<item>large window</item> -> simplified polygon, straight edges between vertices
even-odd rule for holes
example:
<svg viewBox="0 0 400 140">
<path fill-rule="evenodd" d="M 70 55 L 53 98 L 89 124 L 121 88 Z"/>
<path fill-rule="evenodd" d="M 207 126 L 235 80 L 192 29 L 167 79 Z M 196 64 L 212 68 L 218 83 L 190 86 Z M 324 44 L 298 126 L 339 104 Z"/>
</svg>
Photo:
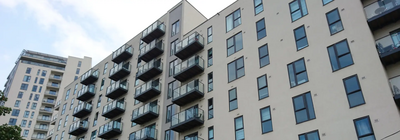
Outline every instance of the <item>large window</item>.
<svg viewBox="0 0 400 140">
<path fill-rule="evenodd" d="M 213 126 L 212 126 L 208 128 L 208 140 L 214 140 L 214 130 Z"/>
<path fill-rule="evenodd" d="M 34 110 L 36 109 L 37 105 L 37 103 L 32 103 L 31 109 Z"/>
<path fill-rule="evenodd" d="M 18 109 L 13 109 L 11 115 L 11 116 L 15 116 L 18 117 L 20 112 L 20 110 Z"/>
<path fill-rule="evenodd" d="M 22 120 L 21 125 L 21 127 L 26 127 L 27 121 L 28 120 Z"/>
<path fill-rule="evenodd" d="M 320 140 L 318 130 L 314 130 L 316 131 L 313 131 L 301 134 L 297 137 L 299 137 L 299 140 Z"/>
<path fill-rule="evenodd" d="M 165 133 L 165 139 L 163 140 L 174 140 L 174 131 L 172 130 L 166 130 Z"/>
<path fill-rule="evenodd" d="M 255 15 L 256 15 L 262 12 L 263 10 L 263 5 L 262 0 L 254 0 Z"/>
<path fill-rule="evenodd" d="M 211 73 L 208 73 L 208 92 L 212 91 L 213 89 L 213 72 L 209 72 Z"/>
<path fill-rule="evenodd" d="M 173 90 L 179 87 L 180 86 L 180 82 L 176 80 L 174 81 L 173 81 L 168 84 L 168 88 L 167 99 L 168 99 L 172 98 Z"/>
<path fill-rule="evenodd" d="M 17 96 L 17 98 L 22 98 L 23 96 L 23 92 L 19 92 Z"/>
<path fill-rule="evenodd" d="M 235 136 L 236 140 L 243 140 L 245 139 L 244 128 L 243 120 L 243 116 L 242 116 L 235 118 L 235 123 L 234 121 L 235 127 Z"/>
<path fill-rule="evenodd" d="M 40 78 L 39 83 L 39 84 L 43 84 L 45 79 L 44 78 Z"/>
<path fill-rule="evenodd" d="M 347 40 L 345 40 L 328 47 L 328 51 L 331 64 L 333 72 L 334 71 L 335 71 L 351 65 L 353 64 L 353 60 L 352 57 L 348 44 Z"/>
<path fill-rule="evenodd" d="M 213 64 L 213 52 L 211 47 L 208 51 L 208 57 L 207 57 L 208 59 L 207 63 L 208 61 L 208 67 L 212 66 Z"/>
<path fill-rule="evenodd" d="M 295 37 L 297 50 L 300 50 L 308 46 L 308 42 L 305 29 L 304 26 L 304 25 L 300 27 L 299 27 L 295 29 L 294 28 L 294 33 Z"/>
<path fill-rule="evenodd" d="M 232 62 L 228 64 L 228 82 L 230 82 L 244 76 L 245 74 L 244 62 L 244 58 L 242 57 L 240 58 L 239 58 Z"/>
<path fill-rule="evenodd" d="M 25 111 L 24 114 L 23 118 L 24 116 L 24 118 L 28 118 L 30 113 L 30 111 Z"/>
<path fill-rule="evenodd" d="M 326 15 L 328 22 L 329 27 L 331 35 L 332 35 L 343 30 L 344 30 L 341 19 L 339 14 L 338 9 L 334 9 L 334 10 L 327 13 Z"/>
<path fill-rule="evenodd" d="M 177 21 L 176 22 L 172 24 L 171 36 L 173 36 L 177 34 L 178 32 L 179 34 L 180 28 L 180 21 L 179 20 Z"/>
<path fill-rule="evenodd" d="M 208 99 L 208 119 L 212 119 L 214 117 L 213 108 L 214 108 L 213 105 L 213 98 L 209 98 L 211 99 Z"/>
<path fill-rule="evenodd" d="M 105 63 L 103 71 L 103 76 L 107 71 L 108 63 L 109 62 Z"/>
<path fill-rule="evenodd" d="M 33 85 L 32 90 L 32 92 L 36 92 L 38 87 L 37 85 Z"/>
<path fill-rule="evenodd" d="M 30 82 L 31 76 L 29 76 L 25 75 L 23 79 L 24 82 Z"/>
<path fill-rule="evenodd" d="M 266 75 L 262 75 L 264 76 L 261 76 L 257 78 L 258 90 L 259 100 L 263 99 L 269 96 L 268 87 L 268 85 Z"/>
<path fill-rule="evenodd" d="M 101 82 L 100 91 L 102 91 L 104 87 L 105 82 L 105 78 L 103 78 Z"/>
<path fill-rule="evenodd" d="M 343 80 L 345 88 L 346 93 L 350 107 L 354 107 L 365 104 L 364 98 L 363 95 L 358 79 L 357 75 L 353 75 L 353 76 L 348 77 L 344 79 Z"/>
<path fill-rule="evenodd" d="M 28 137 L 29 131 L 30 130 L 24 130 L 22 137 Z"/>
<path fill-rule="evenodd" d="M 369 116 L 365 116 L 367 117 L 364 117 L 353 120 L 355 126 L 358 139 L 359 140 L 375 140 L 374 132 L 371 124 Z"/>
<path fill-rule="evenodd" d="M 290 84 L 291 87 L 294 87 L 303 83 L 308 82 L 308 78 L 305 64 L 304 59 L 304 58 L 301 59 L 296 61 L 292 63 L 288 64 L 288 69 Z"/>
<path fill-rule="evenodd" d="M 170 123 L 172 119 L 172 115 L 173 111 L 172 110 L 173 104 L 167 106 L 166 120 L 167 124 L 169 121 Z"/>
<path fill-rule="evenodd" d="M 46 76 L 47 72 L 46 70 L 43 70 L 41 76 Z"/>
<path fill-rule="evenodd" d="M 259 40 L 265 37 L 266 35 L 265 19 L 264 18 L 256 22 L 257 38 Z"/>
<path fill-rule="evenodd" d="M 73 107 L 74 101 L 76 99 L 72 98 L 71 101 L 70 107 L 69 109 L 70 111 Z"/>
<path fill-rule="evenodd" d="M 175 54 L 175 50 L 176 46 L 179 42 L 179 40 L 177 39 L 173 41 L 172 41 L 170 45 L 170 56 L 171 56 Z"/>
<path fill-rule="evenodd" d="M 60 129 L 62 121 L 62 119 L 60 119 L 58 125 L 57 131 Z"/>
<path fill-rule="evenodd" d="M 213 36 L 212 38 L 213 32 L 212 26 L 210 26 L 207 30 L 207 42 L 210 43 L 213 41 Z"/>
<path fill-rule="evenodd" d="M 26 74 L 30 74 L 31 70 L 32 69 L 28 67 L 26 70 Z"/>
<path fill-rule="evenodd" d="M 10 118 L 9 121 L 8 125 L 16 125 L 17 119 L 13 118 Z"/>
<path fill-rule="evenodd" d="M 62 112 L 61 114 L 62 116 L 65 112 L 66 107 L 67 103 L 65 103 L 62 108 Z"/>
<path fill-rule="evenodd" d="M 290 8 L 291 15 L 292 21 L 295 21 L 308 14 L 307 8 L 305 0 L 295 0 L 289 4 Z"/>
<path fill-rule="evenodd" d="M 263 67 L 269 64 L 270 63 L 268 49 L 268 45 L 266 44 L 258 48 L 259 54 L 259 61 L 260 67 Z"/>
<path fill-rule="evenodd" d="M 172 76 L 174 73 L 174 67 L 179 63 L 178 59 L 176 59 L 172 61 L 169 63 L 169 76 Z"/>
<path fill-rule="evenodd" d="M 40 97 L 40 94 L 35 94 L 34 99 L 34 101 L 38 101 Z"/>
<path fill-rule="evenodd" d="M 230 90 L 229 91 L 229 111 L 230 111 L 234 110 L 238 108 L 237 94 L 237 90 L 238 89 L 234 88 Z"/>
<path fill-rule="evenodd" d="M 20 89 L 23 90 L 27 90 L 29 85 L 24 83 L 22 83 Z"/>
<path fill-rule="evenodd" d="M 98 101 L 97 103 L 97 107 L 98 109 L 101 105 L 101 101 L 102 95 L 99 95 Z"/>
<path fill-rule="evenodd" d="M 65 101 L 69 99 L 70 91 L 69 89 L 66 93 L 65 100 L 64 98 Z"/>
<path fill-rule="evenodd" d="M 261 122 L 262 132 L 263 134 L 269 132 L 273 131 L 272 122 L 270 110 L 270 107 L 266 107 L 261 109 L 260 110 L 261 118 Z"/>
<path fill-rule="evenodd" d="M 20 102 L 20 100 L 16 100 L 14 106 L 15 107 L 19 107 L 20 105 L 21 100 Z"/>
<path fill-rule="evenodd" d="M 300 123 L 310 120 L 317 118 L 315 116 L 313 104 L 310 91 L 309 93 L 302 94 L 293 98 L 294 109 L 295 113 L 296 123 Z"/>
<path fill-rule="evenodd" d="M 229 56 L 243 49 L 243 43 L 242 36 L 242 32 L 239 33 L 227 39 L 227 56 Z"/>
<path fill-rule="evenodd" d="M 96 126 L 97 125 L 98 115 L 100 113 L 96 112 L 93 122 L 93 126 Z"/>
<path fill-rule="evenodd" d="M 63 127 L 66 127 L 67 123 L 68 123 L 68 119 L 69 115 L 67 114 L 65 119 Z"/>
<path fill-rule="evenodd" d="M 226 17 L 226 32 L 228 32 L 238 26 L 241 25 L 241 16 L 240 9 L 237 9 L 237 10 L 230 14 Z"/>
</svg>

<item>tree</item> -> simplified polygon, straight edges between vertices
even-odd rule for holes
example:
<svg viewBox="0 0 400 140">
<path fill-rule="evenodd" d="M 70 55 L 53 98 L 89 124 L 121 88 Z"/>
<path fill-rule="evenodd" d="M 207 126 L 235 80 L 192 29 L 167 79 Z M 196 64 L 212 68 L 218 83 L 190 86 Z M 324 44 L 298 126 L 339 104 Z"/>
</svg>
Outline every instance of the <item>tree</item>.
<svg viewBox="0 0 400 140">
<path fill-rule="evenodd" d="M 15 126 L 17 125 L 11 126 L 7 124 L 4 124 L 0 126 L 0 139 L 9 140 L 23 140 L 21 136 L 21 130 L 20 126 Z M 10 113 L 12 109 L 8 107 L 2 106 L 0 106 L 0 116 L 5 116 L 5 115 Z M 7 101 L 8 99 L 8 98 L 4 96 L 4 94 L 0 89 L 0 103 L 3 103 Z"/>
</svg>

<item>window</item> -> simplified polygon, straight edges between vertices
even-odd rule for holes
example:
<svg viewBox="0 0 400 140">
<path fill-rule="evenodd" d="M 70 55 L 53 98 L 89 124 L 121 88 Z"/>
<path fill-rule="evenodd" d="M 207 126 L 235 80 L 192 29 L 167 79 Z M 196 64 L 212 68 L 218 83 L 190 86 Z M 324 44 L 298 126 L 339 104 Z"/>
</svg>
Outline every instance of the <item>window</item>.
<svg viewBox="0 0 400 140">
<path fill-rule="evenodd" d="M 108 61 L 106 64 L 105 62 L 103 73 L 103 75 L 106 74 L 108 65 Z"/>
<path fill-rule="evenodd" d="M 208 62 L 207 60 L 208 64 L 208 68 L 209 67 L 213 65 L 213 52 L 211 47 L 208 51 Z"/>
<path fill-rule="evenodd" d="M 131 125 L 131 127 L 133 127 L 137 125 L 135 122 L 132 122 Z"/>
<path fill-rule="evenodd" d="M 263 99 L 267 97 L 269 97 L 268 86 L 266 75 L 262 75 L 264 76 L 261 76 L 257 78 L 258 90 L 259 100 Z"/>
<path fill-rule="evenodd" d="M 39 75 L 41 70 L 39 69 L 38 68 L 37 75 L 38 77 Z"/>
<path fill-rule="evenodd" d="M 28 137 L 29 131 L 30 130 L 24 130 L 23 135 L 23 137 Z"/>
<path fill-rule="evenodd" d="M 77 67 L 81 67 L 82 61 L 78 61 L 78 63 Z"/>
<path fill-rule="evenodd" d="M 28 126 L 28 128 L 30 128 L 32 123 L 32 121 L 29 121 Z"/>
<path fill-rule="evenodd" d="M 174 131 L 172 130 L 166 130 L 165 133 L 165 139 L 163 140 L 174 140 Z"/>
<path fill-rule="evenodd" d="M 34 110 L 33 112 L 32 110 L 31 117 L 29 118 L 33 119 L 35 114 Z"/>
<path fill-rule="evenodd" d="M 308 82 L 308 78 L 306 68 L 304 61 L 304 58 L 301 59 L 296 61 L 289 64 L 288 65 L 288 69 L 290 84 L 291 87 L 294 87 L 303 83 Z"/>
<path fill-rule="evenodd" d="M 213 98 L 209 98 L 211 99 L 208 99 L 208 119 L 212 119 L 214 117 L 213 112 Z"/>
<path fill-rule="evenodd" d="M 74 76 L 74 81 L 78 79 L 78 76 Z"/>
<path fill-rule="evenodd" d="M 291 13 L 292 22 L 293 22 L 308 14 L 307 8 L 305 0 L 295 0 L 289 4 Z"/>
<path fill-rule="evenodd" d="M 71 110 L 73 107 L 74 102 L 74 98 L 72 98 L 69 110 Z"/>
<path fill-rule="evenodd" d="M 351 53 L 349 49 L 347 40 L 345 40 L 328 47 L 328 49 L 329 57 L 331 62 L 332 70 L 335 71 L 351 65 L 353 64 L 353 61 Z"/>
<path fill-rule="evenodd" d="M 135 81 L 135 86 L 138 86 L 140 82 L 139 79 L 136 78 Z M 112 81 L 111 79 L 110 81 Z"/>
<path fill-rule="evenodd" d="M 257 40 L 259 40 L 265 37 L 266 35 L 266 31 L 265 22 L 264 18 L 256 22 L 257 38 Z"/>
<path fill-rule="evenodd" d="M 62 127 L 66 127 L 68 120 L 69 115 L 66 115 L 65 121 L 64 122 L 64 126 Z"/>
<path fill-rule="evenodd" d="M 20 100 L 16 100 L 14 106 L 15 107 L 19 107 L 21 101 Z"/>
<path fill-rule="evenodd" d="M 77 68 L 76 70 L 76 74 L 79 74 L 80 70 L 80 68 Z"/>
<path fill-rule="evenodd" d="M 232 88 L 234 89 L 229 90 L 229 111 L 231 111 L 237 109 L 238 107 L 237 97 L 236 88 Z"/>
<path fill-rule="evenodd" d="M 334 0 L 322 0 L 323 4 L 324 5 L 325 5 L 333 1 Z"/>
<path fill-rule="evenodd" d="M 243 140 L 245 139 L 244 132 L 243 117 L 244 116 L 240 116 L 240 117 L 235 118 L 235 123 L 234 121 L 235 127 L 235 136 L 236 140 Z"/>
<path fill-rule="evenodd" d="M 266 107 L 261 109 L 260 110 L 261 118 L 261 122 L 262 132 L 263 134 L 269 132 L 273 131 L 272 122 L 271 118 L 270 107 Z"/>
<path fill-rule="evenodd" d="M 60 140 L 64 140 L 63 139 L 65 132 L 66 131 L 62 131 L 62 132 Z"/>
<path fill-rule="evenodd" d="M 24 116 L 24 118 L 28 118 L 30 113 L 30 111 L 25 111 L 24 114 L 23 118 Z"/>
<path fill-rule="evenodd" d="M 170 29 L 172 29 L 171 34 L 171 36 L 173 36 L 177 34 L 178 32 L 179 34 L 180 28 L 180 21 L 179 20 L 177 21 L 176 22 L 172 24 L 172 28 Z"/>
<path fill-rule="evenodd" d="M 300 27 L 299 27 L 295 29 L 294 28 L 294 33 L 295 37 L 297 50 L 300 50 L 308 46 L 308 43 L 306 34 L 305 30 L 304 25 Z"/>
<path fill-rule="evenodd" d="M 235 11 L 226 17 L 226 32 L 228 32 L 238 26 L 241 25 L 241 16 L 240 9 L 239 9 Z"/>
<path fill-rule="evenodd" d="M 24 82 L 30 82 L 31 76 L 29 76 L 25 75 L 23 79 Z"/>
<path fill-rule="evenodd" d="M 173 105 L 175 104 L 170 104 L 172 105 L 168 105 L 167 107 L 166 122 L 166 123 L 171 122 L 173 113 L 175 113 L 176 109 L 177 108 Z"/>
<path fill-rule="evenodd" d="M 244 62 L 244 60 L 242 56 L 241 58 L 239 58 L 232 62 L 228 64 L 228 83 L 239 78 L 244 76 L 245 75 Z"/>
<path fill-rule="evenodd" d="M 43 70 L 41 76 L 46 76 L 47 72 L 46 70 Z"/>
<path fill-rule="evenodd" d="M 369 116 L 368 116 L 353 120 L 355 126 L 358 139 L 359 140 L 375 140 L 374 132 L 371 124 Z"/>
<path fill-rule="evenodd" d="M 243 45 L 242 34 L 241 32 L 227 39 L 227 56 L 229 56 L 243 49 Z"/>
<path fill-rule="evenodd" d="M 62 119 L 60 119 L 58 125 L 57 131 L 60 129 L 62 121 Z"/>
<path fill-rule="evenodd" d="M 93 127 L 97 125 L 98 115 L 100 113 L 96 112 L 93 122 Z"/>
<path fill-rule="evenodd" d="M 34 110 L 36 109 L 37 103 L 32 103 L 32 105 L 31 109 Z"/>
<path fill-rule="evenodd" d="M 20 89 L 23 90 L 27 90 L 29 85 L 27 84 L 22 83 Z"/>
<path fill-rule="evenodd" d="M 336 9 L 332 11 L 327 13 L 326 15 L 328 22 L 329 27 L 331 35 L 332 35 L 343 30 L 344 30 L 341 19 L 339 14 L 338 9 Z"/>
<path fill-rule="evenodd" d="M 214 140 L 214 131 L 213 126 L 212 126 L 208 128 L 208 140 Z"/>
<path fill-rule="evenodd" d="M 9 121 L 8 125 L 16 125 L 17 119 L 13 118 L 10 118 Z"/>
<path fill-rule="evenodd" d="M 175 54 L 175 50 L 176 46 L 179 42 L 179 40 L 177 39 L 173 41 L 172 40 L 170 47 L 170 56 L 171 56 Z"/>
<path fill-rule="evenodd" d="M 56 135 L 55 138 L 55 140 L 58 140 L 58 135 Z M 80 138 L 79 140 L 81 140 Z"/>
<path fill-rule="evenodd" d="M 27 110 L 29 108 L 30 104 L 30 102 L 28 102 L 26 108 Z"/>
<path fill-rule="evenodd" d="M 212 91 L 213 89 L 213 72 L 210 72 L 208 75 L 208 92 Z"/>
<path fill-rule="evenodd" d="M 176 80 L 171 82 L 168 84 L 168 92 L 167 99 L 168 99 L 172 98 L 173 90 L 179 87 L 180 86 L 180 82 Z"/>
<path fill-rule="evenodd" d="M 302 94 L 293 98 L 294 109 L 295 113 L 296 121 L 297 124 L 300 123 L 317 118 L 315 116 L 314 109 L 310 92 L 307 93 L 303 94 Z"/>
<path fill-rule="evenodd" d="M 318 130 L 314 130 L 316 131 L 309 132 L 302 134 L 299 135 L 299 140 L 320 140 L 318 132 Z"/>
<path fill-rule="evenodd" d="M 169 63 L 169 76 L 172 76 L 174 73 L 174 68 L 177 64 L 178 65 L 179 62 L 178 59 L 176 59 L 172 61 Z"/>
<path fill-rule="evenodd" d="M 34 101 L 38 101 L 40 96 L 40 94 L 35 94 L 34 99 Z"/>
<path fill-rule="evenodd" d="M 34 83 L 36 84 L 38 79 L 38 77 L 35 77 L 35 79 Z"/>
<path fill-rule="evenodd" d="M 30 74 L 31 70 L 32 69 L 28 67 L 26 70 L 26 74 Z"/>
<path fill-rule="evenodd" d="M 101 105 L 101 99 L 102 95 L 99 95 L 98 101 L 97 103 L 97 107 L 98 109 Z"/>
<path fill-rule="evenodd" d="M 43 84 L 45 79 L 44 78 L 40 78 L 39 83 L 39 84 Z"/>
<path fill-rule="evenodd" d="M 26 127 L 27 121 L 28 120 L 22 120 L 21 125 L 21 127 Z"/>
<path fill-rule="evenodd" d="M 262 0 L 254 0 L 255 14 L 256 15 L 262 12 L 263 10 L 263 5 Z"/>
<path fill-rule="evenodd" d="M 15 116 L 18 117 L 20 112 L 20 110 L 18 109 L 13 109 L 11 115 L 11 116 Z"/>
<path fill-rule="evenodd" d="M 353 75 L 353 76 L 348 77 L 344 79 L 343 80 L 345 88 L 346 93 L 350 107 L 350 108 L 365 104 L 365 101 L 363 95 L 358 79 L 357 75 Z"/>
<path fill-rule="evenodd" d="M 210 26 L 207 30 L 207 42 L 210 43 L 213 41 L 213 36 L 212 38 L 213 32 L 212 26 Z"/>
<path fill-rule="evenodd" d="M 32 99 L 33 93 L 31 93 L 29 99 L 30 101 Z"/>
<path fill-rule="evenodd" d="M 33 85 L 32 90 L 32 92 L 36 92 L 38 87 L 37 85 Z"/>
<path fill-rule="evenodd" d="M 42 87 L 41 85 L 38 92 L 41 93 L 42 89 Z"/>
<path fill-rule="evenodd" d="M 101 91 L 102 91 L 104 87 L 105 79 L 104 77 L 101 82 L 100 92 Z"/>
<path fill-rule="evenodd" d="M 19 92 L 17 96 L 17 98 L 20 98 L 20 100 L 23 96 L 23 92 Z"/>
<path fill-rule="evenodd" d="M 95 140 L 96 138 L 97 130 L 93 130 L 95 131 L 92 131 L 90 140 Z"/>
<path fill-rule="evenodd" d="M 63 106 L 61 115 L 63 115 L 65 112 L 66 107 L 67 103 L 66 102 Z"/>
<path fill-rule="evenodd" d="M 266 44 L 258 48 L 259 54 L 259 59 L 260 67 L 263 67 L 269 64 L 270 63 L 268 49 L 268 45 Z"/>
</svg>

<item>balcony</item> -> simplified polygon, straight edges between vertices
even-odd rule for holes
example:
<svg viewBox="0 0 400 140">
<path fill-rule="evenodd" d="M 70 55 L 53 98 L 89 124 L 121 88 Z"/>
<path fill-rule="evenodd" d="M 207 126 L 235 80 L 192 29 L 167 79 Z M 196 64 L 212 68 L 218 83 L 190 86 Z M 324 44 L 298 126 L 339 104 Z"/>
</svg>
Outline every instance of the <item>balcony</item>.
<svg viewBox="0 0 400 140">
<path fill-rule="evenodd" d="M 154 59 L 139 67 L 138 70 L 137 75 L 136 73 L 137 78 L 145 82 L 157 76 L 162 73 L 162 68 L 163 66 L 161 62 L 161 59 L 155 60 Z"/>
<path fill-rule="evenodd" d="M 38 122 L 42 122 L 49 123 L 51 122 L 51 118 L 50 117 L 42 116 L 38 116 L 37 119 Z"/>
<path fill-rule="evenodd" d="M 179 43 L 175 46 L 175 56 L 181 59 L 182 60 L 184 60 L 188 58 L 204 48 L 204 38 L 196 32 L 184 39 Z"/>
<path fill-rule="evenodd" d="M 97 81 L 99 74 L 98 70 L 96 70 L 90 69 L 90 70 L 84 73 L 81 77 L 81 81 L 80 83 L 84 85 L 92 84 L 93 82 Z"/>
<path fill-rule="evenodd" d="M 381 60 L 383 64 L 384 65 L 386 66 L 397 62 L 400 61 L 400 32 L 398 35 L 392 34 L 394 35 L 389 35 L 378 40 L 376 42 L 377 49 L 380 55 Z"/>
<path fill-rule="evenodd" d="M 119 64 L 115 67 L 110 70 L 110 73 L 109 78 L 115 81 L 117 81 L 125 77 L 130 74 L 131 68 L 131 66 L 128 61 L 127 63 L 121 63 Z"/>
<path fill-rule="evenodd" d="M 136 123 L 139 124 L 143 124 L 156 118 L 159 116 L 159 106 L 157 105 L 157 101 L 153 102 L 151 102 L 132 111 L 132 117 L 131 121 Z"/>
<path fill-rule="evenodd" d="M 165 25 L 159 21 L 157 21 L 151 25 L 142 32 L 142 36 L 141 40 L 147 43 L 149 43 L 155 39 L 157 39 L 165 34 Z"/>
<path fill-rule="evenodd" d="M 44 96 L 57 97 L 58 95 L 59 94 L 55 91 L 46 91 L 44 94 Z"/>
<path fill-rule="evenodd" d="M 49 108 L 40 108 L 39 111 L 41 113 L 48 114 L 52 114 L 53 113 L 53 109 Z"/>
<path fill-rule="evenodd" d="M 34 128 L 35 131 L 39 131 L 46 132 L 50 129 L 49 128 L 47 125 L 36 125 Z"/>
<path fill-rule="evenodd" d="M 61 101 L 60 100 L 56 102 L 58 103 L 56 104 L 54 109 L 58 111 L 60 107 Z"/>
<path fill-rule="evenodd" d="M 369 26 L 370 27 L 372 31 L 376 30 L 387 25 L 395 22 L 400 19 L 400 0 L 387 0 L 383 1 L 378 1 L 371 4 L 365 7 L 364 8 L 364 9 Z"/>
<path fill-rule="evenodd" d="M 82 120 L 80 121 L 74 122 L 71 126 L 70 124 L 69 130 L 69 134 L 74 136 L 78 136 L 84 134 L 86 132 L 87 132 L 89 124 L 89 122 L 87 121 Z"/>
<path fill-rule="evenodd" d="M 117 121 L 112 121 L 110 122 L 109 122 L 102 126 L 100 126 L 98 133 L 98 137 L 104 139 L 110 139 L 116 136 L 121 134 L 122 132 L 122 123 Z"/>
<path fill-rule="evenodd" d="M 58 90 L 60 88 L 60 84 L 56 83 L 48 83 L 47 86 L 49 88 Z"/>
<path fill-rule="evenodd" d="M 127 60 L 132 57 L 133 53 L 133 49 L 132 46 L 127 46 L 127 44 L 124 45 L 116 50 L 116 51 L 113 52 L 112 57 L 112 61 L 118 64 L 122 62 Z"/>
<path fill-rule="evenodd" d="M 31 138 L 31 140 L 45 140 L 46 138 L 47 137 L 43 134 L 44 135 L 34 134 L 33 134 Z"/>
<path fill-rule="evenodd" d="M 172 100 L 173 103 L 179 105 L 179 106 L 183 106 L 187 104 L 203 97 L 204 95 L 204 85 L 197 79 L 195 80 L 190 82 L 178 88 L 174 89 Z"/>
<path fill-rule="evenodd" d="M 96 90 L 95 85 L 91 84 L 93 85 L 83 85 L 81 90 L 79 92 L 78 90 L 77 99 L 81 101 L 86 101 L 90 99 L 95 96 L 95 92 Z"/>
<path fill-rule="evenodd" d="M 148 62 L 162 54 L 164 50 L 163 51 L 164 47 L 163 41 L 154 40 L 149 44 L 146 45 L 140 49 L 139 58 L 140 59 L 146 62 Z"/>
<path fill-rule="evenodd" d="M 103 109 L 102 116 L 107 118 L 111 119 L 124 113 L 125 111 L 125 103 L 122 99 L 121 101 L 116 100 L 112 102 L 103 107 Z"/>
<path fill-rule="evenodd" d="M 56 121 L 57 121 L 58 115 L 56 114 L 57 115 L 53 116 L 50 124 L 53 125 L 55 125 Z"/>
<path fill-rule="evenodd" d="M 49 80 L 57 81 L 61 82 L 62 80 L 62 76 L 58 75 L 52 75 L 54 74 L 50 75 Z"/>
<path fill-rule="evenodd" d="M 400 77 L 394 77 L 396 78 L 391 78 L 389 81 L 391 86 L 394 100 L 397 106 L 400 108 Z"/>
<path fill-rule="evenodd" d="M 116 99 L 121 96 L 127 93 L 127 92 L 129 88 L 129 84 L 126 80 L 124 81 L 119 81 L 115 82 L 108 87 L 107 86 L 106 97 L 113 99 Z"/>
<path fill-rule="evenodd" d="M 90 114 L 92 110 L 92 105 L 88 103 L 84 102 L 75 107 L 73 112 L 73 116 L 78 118 L 82 118 Z"/>
<path fill-rule="evenodd" d="M 182 62 L 174 67 L 174 78 L 180 81 L 181 82 L 188 80 L 201 73 L 204 71 L 204 60 L 198 56 L 194 56 Z"/>
<path fill-rule="evenodd" d="M 190 129 L 194 128 L 198 126 L 203 125 L 204 121 L 204 111 L 200 109 L 196 106 L 185 110 L 172 116 L 171 127 L 171 129 L 177 132 L 183 132 Z"/>
<path fill-rule="evenodd" d="M 55 100 L 46 99 L 48 100 L 44 99 L 42 101 L 43 106 L 44 105 L 49 105 L 54 106 L 55 104 Z"/>
<path fill-rule="evenodd" d="M 135 93 L 135 99 L 141 102 L 144 102 L 160 94 L 161 92 L 161 84 L 158 79 L 154 81 L 150 81 L 136 88 Z"/>
<path fill-rule="evenodd" d="M 135 133 L 135 137 L 134 140 L 157 140 L 157 129 L 153 128 L 145 127 L 147 128 L 144 128 L 133 133 Z"/>
</svg>

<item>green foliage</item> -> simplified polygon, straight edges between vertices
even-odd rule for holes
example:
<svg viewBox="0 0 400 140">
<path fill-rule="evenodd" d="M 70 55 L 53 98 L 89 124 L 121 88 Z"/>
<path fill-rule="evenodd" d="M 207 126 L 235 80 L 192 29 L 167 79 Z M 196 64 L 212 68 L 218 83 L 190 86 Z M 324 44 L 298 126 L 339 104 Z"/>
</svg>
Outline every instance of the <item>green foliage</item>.
<svg viewBox="0 0 400 140">
<path fill-rule="evenodd" d="M 7 124 L 4 124 L 0 126 L 0 136 L 1 140 L 23 140 L 21 136 L 21 133 L 22 129 L 18 126 L 11 126 Z M 0 106 L 0 116 L 5 116 L 5 115 L 10 113 L 12 109 L 8 107 L 2 106 Z M 0 89 L 0 102 L 5 102 L 7 101 L 7 97 L 5 97 L 3 92 Z"/>
</svg>

